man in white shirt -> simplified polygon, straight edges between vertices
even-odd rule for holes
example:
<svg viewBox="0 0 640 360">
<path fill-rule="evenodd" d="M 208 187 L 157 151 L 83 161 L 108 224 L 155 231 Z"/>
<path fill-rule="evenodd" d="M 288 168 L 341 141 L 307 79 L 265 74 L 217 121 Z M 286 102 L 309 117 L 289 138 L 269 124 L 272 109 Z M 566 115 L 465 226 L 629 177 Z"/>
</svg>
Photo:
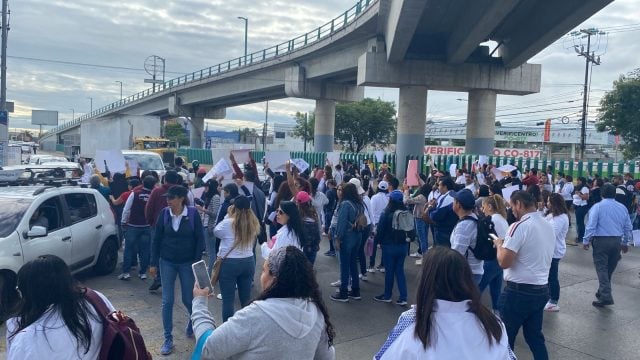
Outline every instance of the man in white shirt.
<svg viewBox="0 0 640 360">
<path fill-rule="evenodd" d="M 467 189 L 463 189 L 455 193 L 452 193 L 453 200 L 453 210 L 460 219 L 453 230 L 450 240 L 452 249 L 457 251 L 467 259 L 473 275 L 473 279 L 476 284 L 480 283 L 484 271 L 483 266 L 484 262 L 476 258 L 470 248 L 475 248 L 477 243 L 477 217 L 473 212 L 475 205 L 475 198 L 472 192 Z"/>
<path fill-rule="evenodd" d="M 377 193 L 371 197 L 371 210 L 373 226 L 373 234 L 375 235 L 377 225 L 379 221 L 380 216 L 389 203 L 388 191 L 389 185 L 386 181 L 379 181 L 377 188 Z M 372 255 L 370 257 L 369 266 L 367 272 L 371 273 L 375 272 L 375 262 L 377 250 L 377 246 L 374 246 Z"/>
<path fill-rule="evenodd" d="M 548 235 L 554 232 L 552 225 L 545 220 L 537 210 L 535 198 L 525 191 L 515 191 L 511 196 L 510 202 L 513 213 L 519 220 L 511 225 L 504 239 L 498 239 L 494 241 L 497 252 L 497 258 L 499 265 L 504 269 L 504 278 L 506 285 L 499 302 L 501 316 L 506 328 L 510 346 L 514 349 L 515 338 L 521 326 L 524 336 L 535 359 L 549 359 L 542 330 L 543 316 L 543 310 L 549 297 L 548 282 L 548 276 L 555 247 L 554 237 Z"/>
</svg>

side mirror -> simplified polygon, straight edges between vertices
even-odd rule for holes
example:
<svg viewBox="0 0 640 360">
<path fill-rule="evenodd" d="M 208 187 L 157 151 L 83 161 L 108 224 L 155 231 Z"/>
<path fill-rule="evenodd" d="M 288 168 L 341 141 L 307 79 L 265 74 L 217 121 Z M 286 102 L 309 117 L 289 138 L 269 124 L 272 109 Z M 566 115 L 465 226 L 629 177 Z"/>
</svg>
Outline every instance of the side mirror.
<svg viewBox="0 0 640 360">
<path fill-rule="evenodd" d="M 47 235 L 47 230 L 45 227 L 41 226 L 33 226 L 27 233 L 27 237 L 30 238 L 34 238 L 43 237 Z"/>
</svg>

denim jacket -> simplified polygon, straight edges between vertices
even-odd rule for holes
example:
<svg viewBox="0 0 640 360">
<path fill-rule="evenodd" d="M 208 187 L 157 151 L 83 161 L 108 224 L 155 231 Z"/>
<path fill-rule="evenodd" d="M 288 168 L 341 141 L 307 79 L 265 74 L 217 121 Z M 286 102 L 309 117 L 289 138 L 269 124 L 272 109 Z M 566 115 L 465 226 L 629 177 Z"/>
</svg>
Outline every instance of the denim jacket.
<svg viewBox="0 0 640 360">
<path fill-rule="evenodd" d="M 344 201 L 339 205 L 338 216 L 338 220 L 336 233 L 336 237 L 344 241 L 348 238 L 361 236 L 354 228 L 353 230 L 353 225 L 356 221 L 358 205 L 357 205 L 351 201 Z"/>
</svg>

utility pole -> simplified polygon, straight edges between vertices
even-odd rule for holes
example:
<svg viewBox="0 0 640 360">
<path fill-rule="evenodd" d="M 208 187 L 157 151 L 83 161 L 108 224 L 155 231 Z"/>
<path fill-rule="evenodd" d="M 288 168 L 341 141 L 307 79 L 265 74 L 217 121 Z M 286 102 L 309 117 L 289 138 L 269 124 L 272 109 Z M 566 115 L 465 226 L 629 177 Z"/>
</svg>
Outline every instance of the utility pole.
<svg viewBox="0 0 640 360">
<path fill-rule="evenodd" d="M 121 81 L 116 81 L 114 82 L 119 83 L 120 87 L 120 99 L 122 102 L 123 96 L 123 82 Z"/>
<path fill-rule="evenodd" d="M 580 46 L 580 48 L 576 45 L 574 48 L 578 55 L 585 57 L 585 74 L 583 94 L 583 104 L 581 126 L 580 149 L 580 160 L 584 162 L 584 154 L 586 146 L 586 131 L 589 88 L 589 71 L 590 63 L 596 65 L 600 65 L 600 57 L 595 55 L 595 52 L 591 52 L 591 37 L 600 34 L 599 30 L 595 28 L 588 29 L 582 29 L 574 35 L 586 34 L 587 40 L 587 47 L 585 52 L 584 46 Z"/>
<path fill-rule="evenodd" d="M 266 138 L 268 122 L 268 116 L 269 102 L 267 99 L 266 106 L 265 117 L 265 121 L 263 129 L 263 152 L 266 152 Z"/>
<path fill-rule="evenodd" d="M 4 166 L 7 160 L 8 142 L 8 112 L 6 106 L 6 67 L 8 32 L 8 0 L 2 0 L 1 41 L 1 45 L 2 51 L 0 65 L 0 146 L 0 166 Z"/>
<path fill-rule="evenodd" d="M 247 55 L 248 35 L 248 23 L 249 21 L 247 17 L 242 17 L 241 16 L 237 17 L 237 18 L 244 21 L 245 28 L 244 33 L 244 65 L 247 65 Z"/>
</svg>

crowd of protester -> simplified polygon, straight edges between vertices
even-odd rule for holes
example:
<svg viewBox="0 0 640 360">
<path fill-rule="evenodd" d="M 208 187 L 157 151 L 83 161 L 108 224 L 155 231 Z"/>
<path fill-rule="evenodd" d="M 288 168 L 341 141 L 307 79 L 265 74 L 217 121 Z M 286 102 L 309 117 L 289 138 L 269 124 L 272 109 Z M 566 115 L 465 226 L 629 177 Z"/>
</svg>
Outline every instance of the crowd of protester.
<svg viewBox="0 0 640 360">
<path fill-rule="evenodd" d="M 502 171 L 491 165 L 475 163 L 457 169 L 455 175 L 433 168 L 429 174 L 415 174 L 416 183 L 400 182 L 386 162 L 375 168 L 372 161 L 317 165 L 303 172 L 288 162 L 280 173 L 263 164 L 264 182 L 253 159 L 242 167 L 230 155 L 233 176 L 205 179 L 207 172 L 196 163 L 188 170 L 180 157 L 162 177 L 154 172 L 90 175 L 87 182 L 111 203 L 124 249 L 120 280 L 129 281 L 133 267 L 142 281 L 152 276 L 149 291 L 162 290 L 162 321 L 165 339 L 159 353 L 166 355 L 173 353 L 173 312 L 175 284 L 179 278 L 182 303 L 189 317 L 184 336 L 198 339 L 196 350 L 202 358 L 335 358 L 333 326 L 313 270 L 322 240 L 329 242 L 325 256 L 334 257 L 340 278 L 328 285 L 338 288 L 328 298 L 343 303 L 362 299 L 360 287 L 375 272 L 384 273 L 384 291 L 373 300 L 407 307 L 409 301 L 405 270 L 407 257 L 413 257 L 422 270 L 414 305 L 402 315 L 374 359 L 397 359 L 399 354 L 423 357 L 510 359 L 520 327 L 535 359 L 548 359 L 542 327 L 543 313 L 560 311 L 559 264 L 570 244 L 592 249 L 599 284 L 594 307 L 614 305 L 610 280 L 622 252 L 626 253 L 634 229 L 640 228 L 640 183 L 629 174 L 608 179 L 596 176 L 574 178 L 552 168 Z M 7 322 L 8 358 L 15 359 L 21 354 L 43 355 L 47 337 L 67 337 L 59 351 L 75 351 L 79 358 L 94 358 L 100 337 L 99 319 L 83 297 L 87 290 L 72 281 L 68 268 L 53 256 L 28 262 L 18 273 L 18 289 L 23 295 L 14 317 Z M 204 287 L 197 284 L 190 265 L 203 258 L 217 281 Z M 494 257 L 488 258 L 479 255 L 485 224 L 491 224 Z M 208 297 L 214 288 L 222 302 L 222 318 L 219 324 L 208 310 Z M 412 230 L 398 228 L 398 213 L 411 213 Z M 256 269 L 262 269 L 259 297 L 250 299 Z M 479 300 L 486 287 L 490 290 L 491 310 Z M 54 281 L 44 277 L 31 281 L 39 272 L 58 277 Z M 566 239 L 570 226 L 576 226 L 576 239 Z M 233 307 L 237 292 L 241 309 Z M 48 320 L 61 325 L 51 331 Z M 475 340 L 462 344 L 457 340 L 463 337 Z M 26 354 L 26 341 L 35 343 Z M 416 252 L 409 251 L 414 240 Z"/>
</svg>

